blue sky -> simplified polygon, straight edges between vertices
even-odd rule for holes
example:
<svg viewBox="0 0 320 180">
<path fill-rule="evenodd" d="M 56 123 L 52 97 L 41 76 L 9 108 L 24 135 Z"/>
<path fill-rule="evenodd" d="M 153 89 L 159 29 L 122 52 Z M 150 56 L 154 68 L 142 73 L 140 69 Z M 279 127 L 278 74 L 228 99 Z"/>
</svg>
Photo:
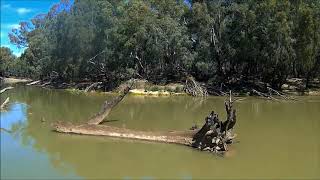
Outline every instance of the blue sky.
<svg viewBox="0 0 320 180">
<path fill-rule="evenodd" d="M 59 0 L 1 0 L 1 47 L 3 46 L 8 47 L 12 50 L 15 55 L 20 56 L 24 49 L 20 49 L 11 44 L 10 43 L 8 36 L 8 32 L 10 32 L 12 28 L 16 28 L 21 21 L 30 21 L 32 18 L 38 14 L 45 13 L 49 11 L 50 7 L 54 4 L 59 2 Z"/>
</svg>

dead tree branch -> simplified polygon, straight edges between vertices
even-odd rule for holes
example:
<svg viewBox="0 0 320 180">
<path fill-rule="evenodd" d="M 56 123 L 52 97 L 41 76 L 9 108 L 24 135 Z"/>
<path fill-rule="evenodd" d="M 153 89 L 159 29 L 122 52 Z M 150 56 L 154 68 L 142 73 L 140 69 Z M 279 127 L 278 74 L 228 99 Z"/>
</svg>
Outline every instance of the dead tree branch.
<svg viewBox="0 0 320 180">
<path fill-rule="evenodd" d="M 286 100 L 297 100 L 292 97 L 285 95 L 285 94 L 275 90 L 269 87 L 266 88 L 268 89 L 270 94 L 272 93 L 272 92 Z"/>
<path fill-rule="evenodd" d="M 31 83 L 25 84 L 28 86 L 37 84 L 41 82 L 41 80 L 36 80 L 38 81 L 29 82 Z"/>
<path fill-rule="evenodd" d="M 0 108 L 1 110 L 5 108 L 9 102 L 9 99 L 11 98 L 7 97 L 5 101 L 2 103 Z"/>
<path fill-rule="evenodd" d="M 94 88 L 100 84 L 102 84 L 102 82 L 96 82 L 92 84 L 85 89 L 85 92 L 89 92 L 92 88 Z"/>
<path fill-rule="evenodd" d="M 10 86 L 8 87 L 7 87 L 1 90 L 0 93 L 1 94 L 8 90 L 15 88 Z"/>
<path fill-rule="evenodd" d="M 204 97 L 208 96 L 208 93 L 206 89 L 196 82 L 194 78 L 190 76 L 191 77 L 187 77 L 185 84 L 185 89 L 186 93 L 191 95 L 194 96 Z"/>
<path fill-rule="evenodd" d="M 258 91 L 254 89 L 252 89 L 252 92 L 264 98 L 271 100 L 278 101 L 278 99 L 273 97 L 271 96 L 273 95 L 269 95 Z"/>
<path fill-rule="evenodd" d="M 105 101 L 101 108 L 101 110 L 91 118 L 89 119 L 87 123 L 90 124 L 98 125 L 99 124 L 108 116 L 113 107 L 114 107 L 126 96 L 133 85 L 133 83 L 132 82 L 131 86 L 126 88 L 122 94 L 116 97 L 109 101 Z"/>
</svg>

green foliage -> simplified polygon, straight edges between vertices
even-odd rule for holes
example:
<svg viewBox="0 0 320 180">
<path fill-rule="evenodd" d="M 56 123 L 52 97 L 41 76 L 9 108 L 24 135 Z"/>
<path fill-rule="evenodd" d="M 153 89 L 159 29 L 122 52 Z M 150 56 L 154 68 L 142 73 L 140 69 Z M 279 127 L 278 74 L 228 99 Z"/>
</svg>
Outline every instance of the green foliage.
<svg viewBox="0 0 320 180">
<path fill-rule="evenodd" d="M 7 76 L 11 75 L 11 68 L 15 62 L 16 57 L 12 54 L 12 52 L 9 48 L 5 47 L 1 47 L 0 50 L 0 76 Z"/>
<path fill-rule="evenodd" d="M 11 42 L 21 47 L 28 47 L 24 54 L 16 60 L 10 60 L 10 63 L 1 63 L 1 71 L 9 75 L 18 75 L 45 79 L 50 77 L 54 73 L 63 81 L 79 81 L 83 80 L 106 81 L 115 85 L 124 80 L 132 78 L 141 78 L 156 82 L 168 82 L 181 81 L 188 75 L 193 75 L 197 80 L 208 82 L 210 86 L 219 86 L 222 82 L 227 83 L 235 80 L 238 81 L 255 79 L 269 83 L 275 88 L 279 88 L 288 76 L 299 76 L 308 79 L 319 75 L 320 53 L 320 1 L 309 0 L 305 1 L 277 1 L 273 0 L 255 1 L 251 0 L 245 1 L 192 1 L 192 8 L 188 7 L 183 0 L 148 0 L 123 1 L 105 0 L 75 0 L 72 5 L 69 1 L 64 0 L 52 7 L 48 13 L 36 16 L 32 21 L 32 26 L 26 22 L 20 23 L 20 28 L 13 31 L 10 35 Z"/>
</svg>

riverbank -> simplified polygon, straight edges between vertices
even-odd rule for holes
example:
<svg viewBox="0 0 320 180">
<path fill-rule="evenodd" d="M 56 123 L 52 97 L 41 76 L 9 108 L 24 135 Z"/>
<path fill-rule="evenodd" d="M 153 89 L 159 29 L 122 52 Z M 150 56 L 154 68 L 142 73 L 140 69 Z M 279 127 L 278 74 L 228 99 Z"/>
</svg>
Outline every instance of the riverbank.
<svg viewBox="0 0 320 180">
<path fill-rule="evenodd" d="M 1 77 L 1 82 L 8 84 L 23 83 L 27 83 L 27 85 L 38 86 L 44 88 L 60 89 L 64 89 L 69 92 L 77 94 L 82 93 L 100 93 L 115 94 L 120 92 L 132 82 L 129 80 L 122 83 L 116 88 L 106 88 L 107 85 L 101 82 L 88 82 L 68 83 L 62 82 L 40 81 L 34 81 L 30 79 L 24 78 L 18 78 L 14 77 L 4 78 Z M 164 85 L 160 85 L 154 84 L 145 80 L 137 79 L 134 84 L 130 92 L 131 95 L 144 96 L 184 96 L 188 95 L 185 91 L 185 84 L 181 83 L 172 83 Z M 288 95 L 299 96 L 305 95 L 310 96 L 320 96 L 320 79 L 313 79 L 310 83 L 310 89 L 304 89 L 305 85 L 305 81 L 303 79 L 295 78 L 289 78 L 286 83 L 282 85 L 280 93 Z M 231 88 L 234 95 L 237 96 L 262 96 L 254 92 L 249 88 L 243 88 L 246 90 L 234 90 L 234 88 Z M 210 96 L 221 96 L 225 95 L 229 92 L 225 86 L 223 90 L 216 90 L 212 91 L 212 89 L 208 91 Z M 201 85 L 206 88 L 210 89 L 209 84 L 202 83 Z M 262 94 L 270 94 L 270 92 L 265 92 Z"/>
</svg>

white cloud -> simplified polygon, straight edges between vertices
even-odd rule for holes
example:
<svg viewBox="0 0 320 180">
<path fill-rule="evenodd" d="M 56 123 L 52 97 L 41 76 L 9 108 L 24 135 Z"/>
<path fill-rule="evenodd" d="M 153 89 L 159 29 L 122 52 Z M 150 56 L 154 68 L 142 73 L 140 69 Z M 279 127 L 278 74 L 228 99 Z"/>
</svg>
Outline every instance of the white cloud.
<svg viewBox="0 0 320 180">
<path fill-rule="evenodd" d="M 20 52 L 14 51 L 13 50 L 13 54 L 17 57 L 20 57 L 22 55 L 23 51 L 18 51 Z"/>
<path fill-rule="evenodd" d="M 18 24 L 8 24 L 7 23 L 6 28 L 11 29 L 16 29 L 20 27 L 20 25 Z"/>
<path fill-rule="evenodd" d="M 16 10 L 18 14 L 23 15 L 32 11 L 31 9 L 25 8 L 17 8 Z"/>
<path fill-rule="evenodd" d="M 11 46 L 7 44 L 1 44 L 1 47 L 5 47 L 10 48 Z"/>
</svg>

